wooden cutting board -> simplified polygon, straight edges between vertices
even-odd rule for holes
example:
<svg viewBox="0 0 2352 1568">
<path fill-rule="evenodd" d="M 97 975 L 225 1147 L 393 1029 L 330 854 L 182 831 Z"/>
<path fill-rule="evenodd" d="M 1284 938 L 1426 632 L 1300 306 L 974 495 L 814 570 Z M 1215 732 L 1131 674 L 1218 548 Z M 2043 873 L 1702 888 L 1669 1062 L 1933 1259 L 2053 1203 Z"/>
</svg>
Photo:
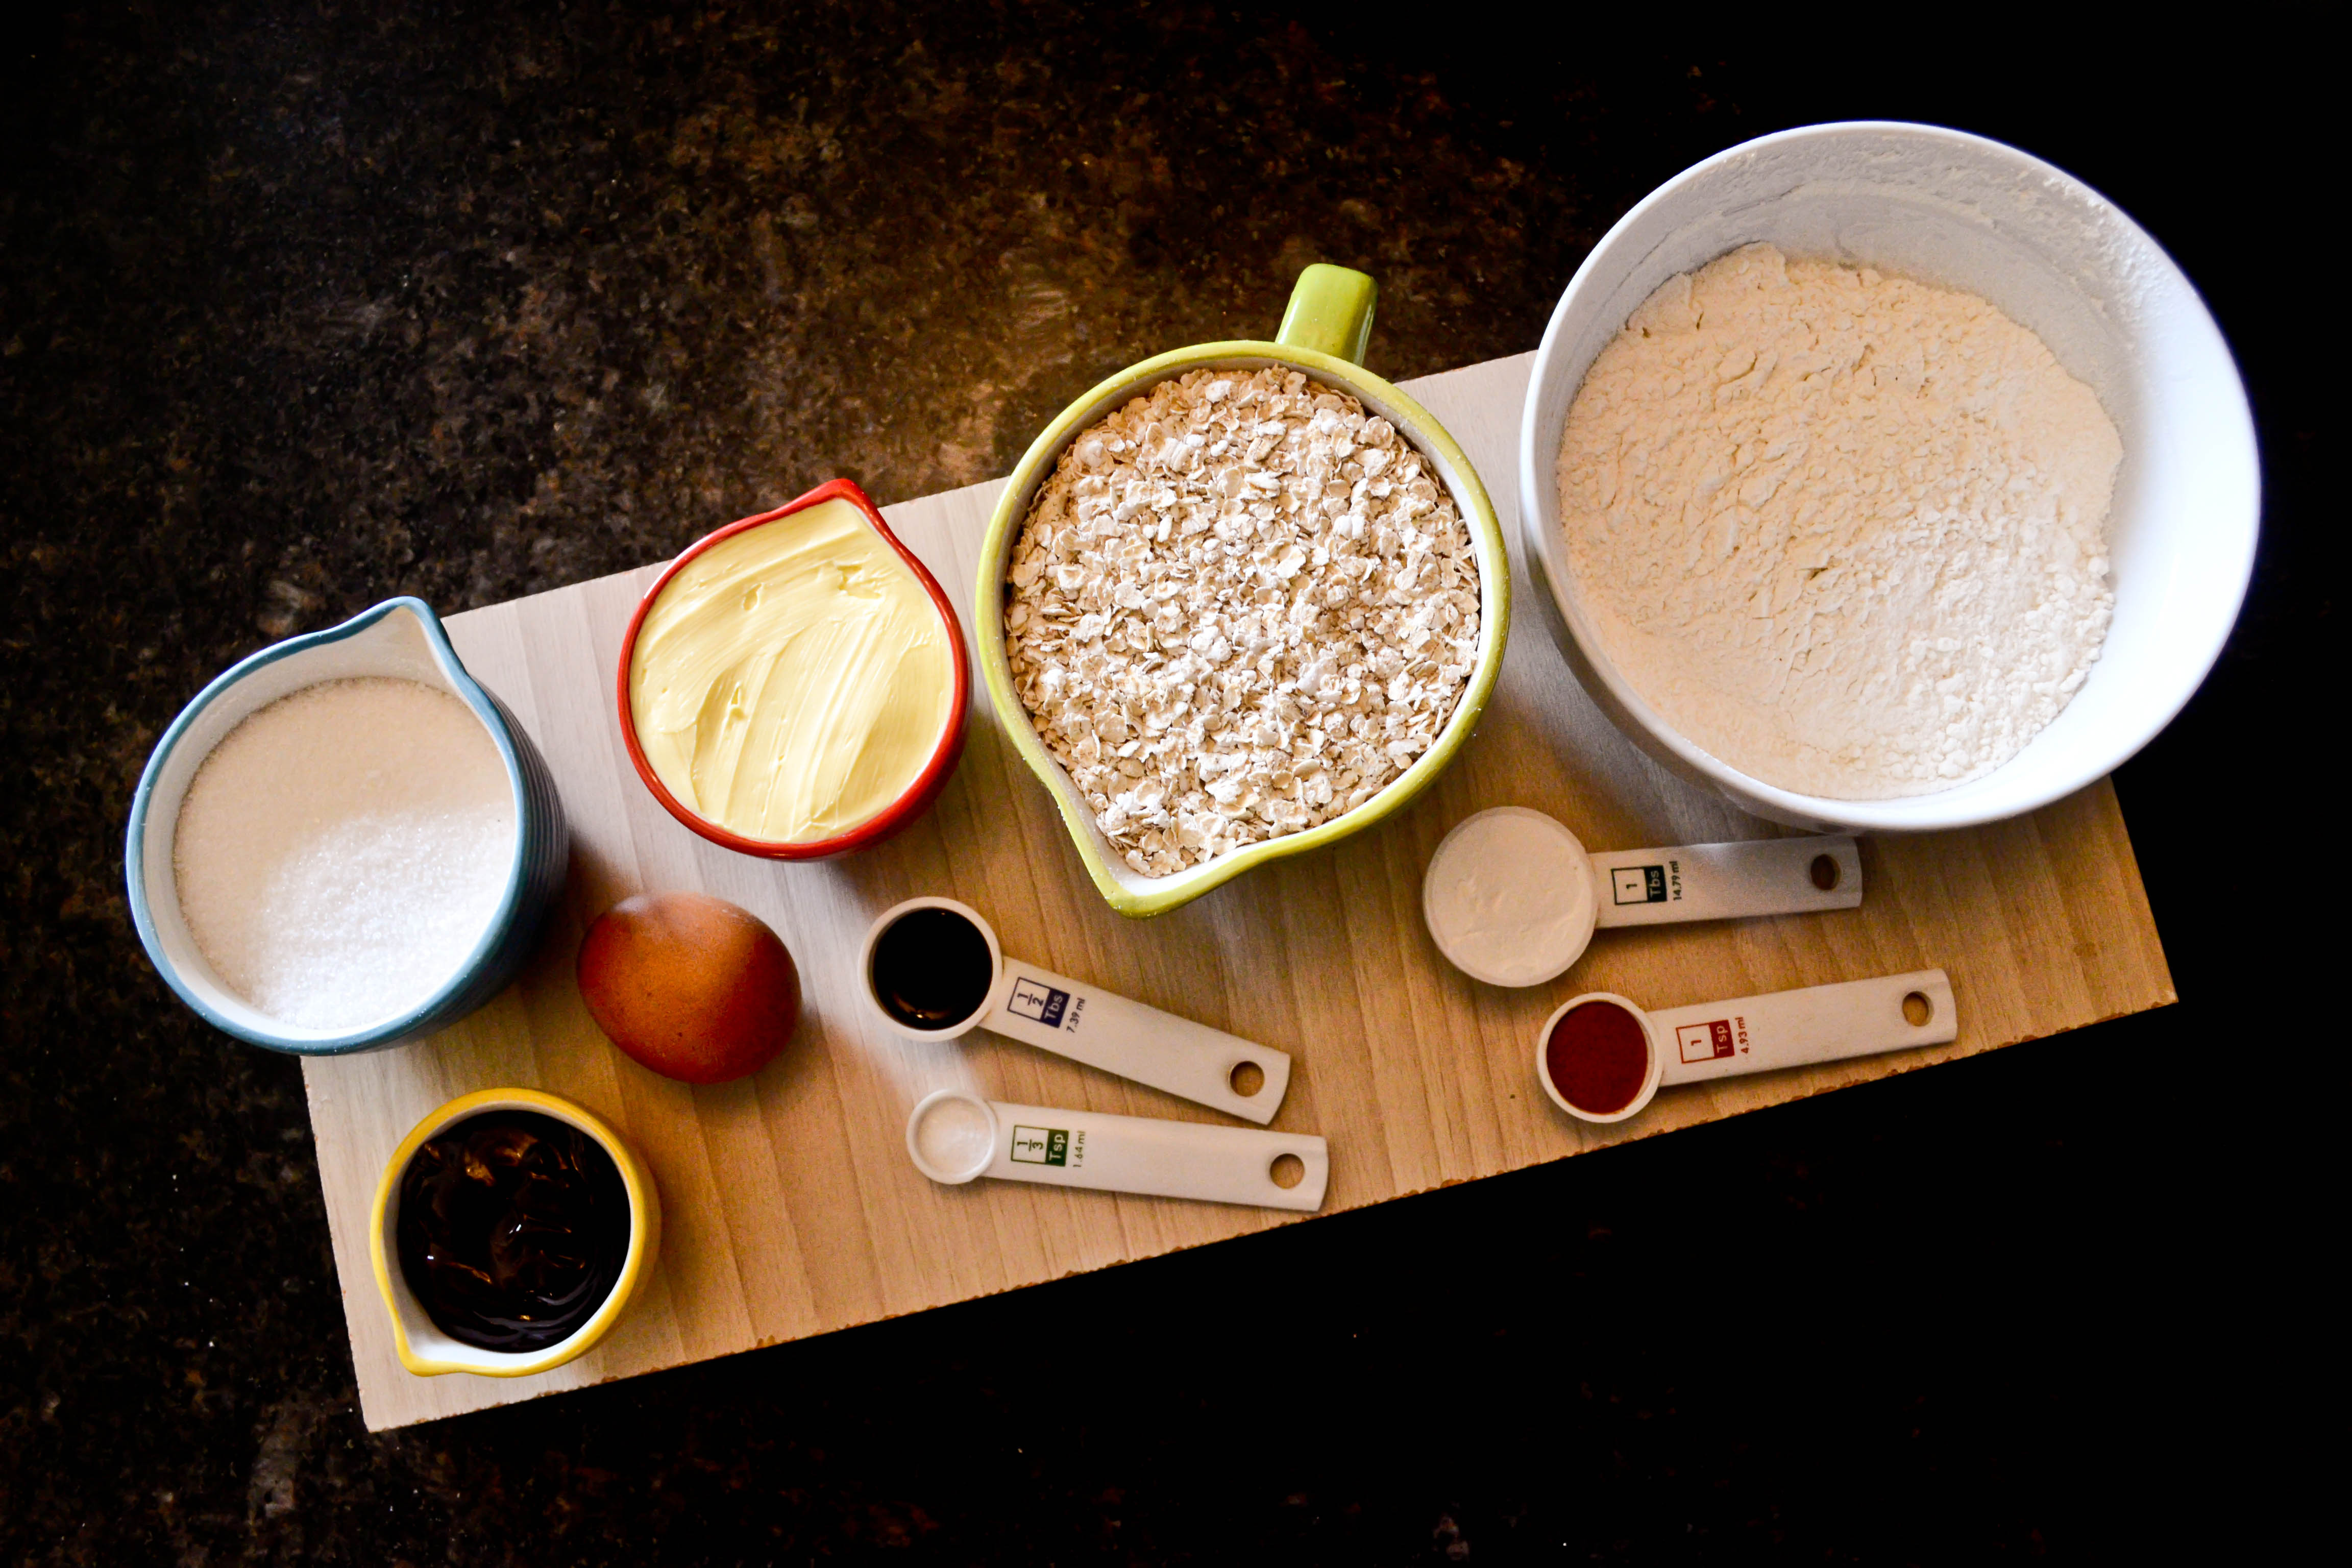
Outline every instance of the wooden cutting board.
<svg viewBox="0 0 2352 1568">
<path fill-rule="evenodd" d="M 980 688 L 962 765 L 933 812 L 887 846 L 831 864 L 787 866 L 738 857 L 694 837 L 659 809 L 629 768 L 612 710 L 613 673 L 625 621 L 656 565 L 452 617 L 447 629 L 470 670 L 520 716 L 559 778 L 576 845 L 566 912 L 525 977 L 485 1010 L 410 1048 L 303 1064 L 364 1418 L 374 1431 L 751 1349 L 1291 1223 L 1301 1215 L 983 1181 L 944 1189 L 918 1175 L 903 1150 L 904 1120 L 921 1094 L 953 1084 L 1013 1101 L 1214 1121 L 1215 1113 L 982 1034 L 951 1045 L 910 1045 L 863 1018 L 851 991 L 855 947 L 874 912 L 917 893 L 950 894 L 986 912 L 1010 952 L 1293 1053 L 1297 1069 L 1276 1126 L 1325 1134 L 1333 1158 L 1326 1215 L 1544 1162 L 2171 1003 L 2176 996 L 2112 788 L 2105 781 L 2024 819 L 1960 833 L 1864 842 L 1865 901 L 1837 914 L 1602 932 L 1568 976 L 1520 992 L 1474 984 L 1442 961 L 1419 920 L 1419 877 L 1443 832 L 1475 809 L 1516 803 L 1554 814 L 1595 850 L 1769 837 L 1780 832 L 1659 770 L 1614 731 L 1569 676 L 1515 563 L 1517 605 L 1505 669 L 1477 735 L 1413 808 L 1328 850 L 1276 863 L 1168 916 L 1135 923 L 1110 913 L 1092 889 L 1044 790 L 1019 763 Z M 618 1127 L 656 1171 L 667 1218 L 661 1258 L 646 1291 L 602 1346 L 566 1366 L 531 1378 L 413 1377 L 399 1366 L 367 1255 L 368 1210 L 385 1161 L 410 1126 L 449 1097 L 510 1084 L 573 1098 Z M 1560 999 L 1603 989 L 1661 1006 L 1931 966 L 1951 972 L 1961 1030 L 1950 1046 L 1667 1091 L 1631 1122 L 1596 1129 L 1557 1113 L 1531 1077 L 1532 1033 Z M 778 930 L 802 967 L 806 1013 L 793 1047 L 751 1080 L 696 1089 L 647 1074 L 608 1046 L 584 1010 L 571 976 L 584 924 L 621 896 L 659 889 L 698 889 L 749 907 Z M 1405 384 L 1453 431 L 1487 480 L 1517 562 L 1514 452 L 1531 355 Z M 992 482 L 887 509 L 891 525 L 962 604 L 998 485 Z"/>
</svg>

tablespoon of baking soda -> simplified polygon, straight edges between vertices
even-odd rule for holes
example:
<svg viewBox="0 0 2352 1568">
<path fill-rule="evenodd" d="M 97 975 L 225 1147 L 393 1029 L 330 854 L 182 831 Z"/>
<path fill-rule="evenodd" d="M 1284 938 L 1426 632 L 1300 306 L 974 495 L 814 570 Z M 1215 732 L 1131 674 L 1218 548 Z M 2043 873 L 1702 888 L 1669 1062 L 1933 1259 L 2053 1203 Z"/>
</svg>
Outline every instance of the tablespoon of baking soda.
<svg viewBox="0 0 2352 1568">
<path fill-rule="evenodd" d="M 960 1088 L 931 1092 L 916 1105 L 908 1121 L 907 1148 L 917 1168 L 935 1182 L 957 1185 L 982 1177 L 1307 1211 L 1321 1207 L 1330 1168 L 1326 1140 L 1318 1136 L 993 1101 Z"/>
<path fill-rule="evenodd" d="M 1958 1037 L 1957 1011 L 1948 977 L 1940 968 L 1656 1011 L 1646 1011 L 1621 995 L 1596 992 L 1573 998 L 1553 1013 L 1536 1036 L 1535 1060 L 1538 1078 L 1552 1101 L 1573 1116 L 1594 1123 L 1623 1121 L 1640 1112 L 1662 1087 L 1950 1042 Z"/>
<path fill-rule="evenodd" d="M 885 910 L 869 929 L 858 959 L 862 992 L 887 1028 L 913 1040 L 946 1040 L 982 1028 L 1260 1124 L 1272 1121 L 1285 1095 L 1291 1064 L 1287 1055 L 1003 954 L 995 931 L 977 911 L 957 900 L 926 896 Z"/>
<path fill-rule="evenodd" d="M 1564 972 L 1582 955 L 1596 927 L 1633 926 L 1856 908 L 1863 898 L 1862 868 L 1854 840 L 1845 836 L 1811 837 L 1589 854 L 1571 832 L 1549 816 L 1524 807 L 1496 807 L 1465 817 L 1440 843 L 1423 879 L 1424 922 L 1442 952 L 1464 973 L 1492 984 L 1518 987 L 1540 984 Z"/>
</svg>

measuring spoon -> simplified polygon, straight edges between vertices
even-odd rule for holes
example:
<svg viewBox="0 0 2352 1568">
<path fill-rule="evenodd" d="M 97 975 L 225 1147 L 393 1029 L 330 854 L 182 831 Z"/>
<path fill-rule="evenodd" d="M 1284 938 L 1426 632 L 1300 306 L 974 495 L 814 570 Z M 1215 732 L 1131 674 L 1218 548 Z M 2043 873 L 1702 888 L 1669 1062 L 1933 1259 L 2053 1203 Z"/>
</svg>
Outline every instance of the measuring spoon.
<svg viewBox="0 0 2352 1568">
<path fill-rule="evenodd" d="M 1862 867 L 1853 838 L 1844 836 L 1808 837 L 1590 854 L 1570 830 L 1550 816 L 1528 808 L 1506 806 L 1475 813 L 1456 825 L 1441 842 L 1423 878 L 1424 922 L 1441 952 L 1464 973 L 1491 984 L 1519 987 L 1540 984 L 1564 972 L 1582 955 L 1596 927 L 1633 926 L 1847 909 L 1863 901 Z"/>
<path fill-rule="evenodd" d="M 967 1090 L 945 1088 L 918 1102 L 908 1122 L 907 1146 L 917 1169 L 938 1184 L 960 1184 L 981 1177 L 1309 1211 L 1321 1207 L 1330 1168 L 1326 1140 L 1317 1136 L 993 1101 Z"/>
<path fill-rule="evenodd" d="M 1539 1082 L 1555 1105 L 1587 1122 L 1615 1122 L 1640 1113 L 1661 1086 L 1704 1080 L 1949 1042 L 1957 1037 L 1957 1010 L 1948 975 L 1940 968 L 1649 1012 L 1614 993 L 1590 993 L 1571 999 L 1549 1016 L 1535 1038 L 1535 1067 Z"/>
<path fill-rule="evenodd" d="M 1263 1125 L 1272 1121 L 1284 1099 L 1291 1066 L 1290 1056 L 1003 954 L 995 931 L 975 910 L 954 900 L 925 896 L 887 909 L 870 927 L 857 960 L 862 993 L 887 1028 L 911 1040 L 948 1040 L 980 1027 Z"/>
</svg>

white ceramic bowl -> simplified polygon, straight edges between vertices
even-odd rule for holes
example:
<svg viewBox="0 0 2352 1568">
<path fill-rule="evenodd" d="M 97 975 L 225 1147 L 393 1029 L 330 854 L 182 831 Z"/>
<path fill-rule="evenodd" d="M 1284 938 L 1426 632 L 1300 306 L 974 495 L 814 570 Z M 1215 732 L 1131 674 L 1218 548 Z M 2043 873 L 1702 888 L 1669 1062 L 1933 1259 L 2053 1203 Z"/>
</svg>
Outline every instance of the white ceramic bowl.
<svg viewBox="0 0 2352 1568">
<path fill-rule="evenodd" d="M 1802 128 L 1741 143 L 1664 184 L 1614 226 L 1577 272 L 1553 315 L 1535 361 L 1520 437 L 1520 513 L 1538 606 L 1583 686 L 1621 729 L 1667 766 L 1769 820 L 1819 830 L 1922 832 L 2000 819 L 2033 810 L 2106 775 L 2156 735 L 2189 699 L 2219 655 L 2246 593 L 2259 526 L 2260 477 L 2251 410 L 2228 347 L 2189 281 L 2146 233 L 2101 195 L 2055 167 L 2000 143 L 1948 130 L 1897 122 L 1849 122 Z M 1565 552 L 1554 473 L 1565 418 L 1588 367 L 1633 310 L 1664 279 L 1758 240 L 1793 255 L 1830 257 L 1978 293 L 2039 334 L 2065 369 L 2095 389 L 2125 445 L 2109 521 L 2116 611 L 2100 659 L 2063 714 L 2004 766 L 1947 791 L 1891 800 L 1845 801 L 1782 790 L 1736 770 L 1680 734 L 1622 678 L 1598 640 Z"/>
</svg>

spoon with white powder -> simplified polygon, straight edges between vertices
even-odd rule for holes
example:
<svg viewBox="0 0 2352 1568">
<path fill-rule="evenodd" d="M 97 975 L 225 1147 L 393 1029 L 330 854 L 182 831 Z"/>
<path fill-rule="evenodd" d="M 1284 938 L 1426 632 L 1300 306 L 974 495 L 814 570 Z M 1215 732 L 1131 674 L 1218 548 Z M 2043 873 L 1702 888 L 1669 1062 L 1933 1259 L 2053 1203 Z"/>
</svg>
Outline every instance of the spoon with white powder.
<svg viewBox="0 0 2352 1568">
<path fill-rule="evenodd" d="M 994 1101 L 963 1089 L 945 1089 L 927 1096 L 912 1110 L 906 1132 L 908 1153 L 921 1173 L 944 1185 L 963 1184 L 979 1177 L 1314 1212 L 1322 1205 L 1329 1173 L 1328 1144 L 1318 1136 Z"/>
<path fill-rule="evenodd" d="M 1861 862 L 1853 838 L 1844 836 L 1810 837 L 1589 854 L 1570 829 L 1543 813 L 1522 807 L 1496 807 L 1465 817 L 1441 843 L 1423 879 L 1424 921 L 1440 949 L 1458 969 L 1490 984 L 1516 987 L 1538 984 L 1564 972 L 1582 955 L 1596 927 L 1632 926 L 1819 911 L 1857 907 L 1864 897 Z"/>
</svg>

